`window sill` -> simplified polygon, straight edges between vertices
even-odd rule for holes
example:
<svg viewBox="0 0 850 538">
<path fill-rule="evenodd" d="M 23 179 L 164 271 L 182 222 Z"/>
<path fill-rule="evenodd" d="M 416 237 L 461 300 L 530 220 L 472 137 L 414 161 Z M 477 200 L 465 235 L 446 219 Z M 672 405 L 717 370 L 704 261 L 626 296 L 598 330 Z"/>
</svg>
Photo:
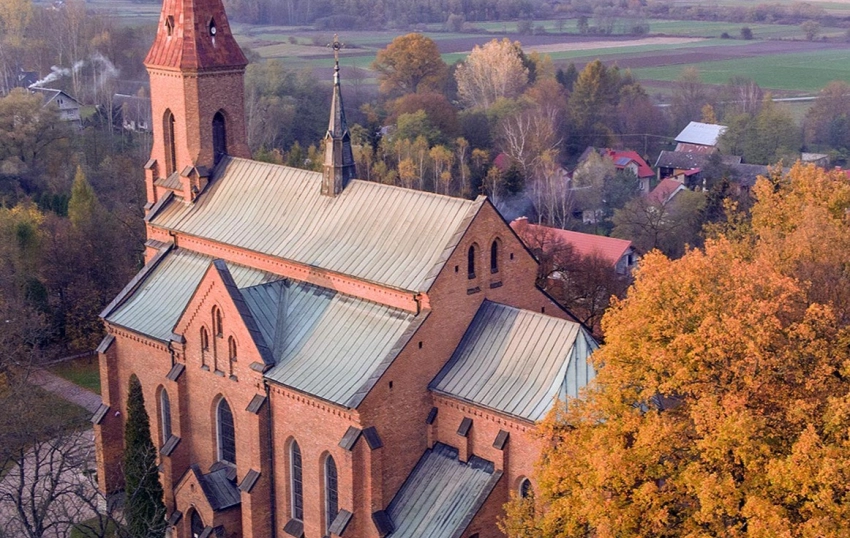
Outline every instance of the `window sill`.
<svg viewBox="0 0 850 538">
<path fill-rule="evenodd" d="M 210 371 L 210 369 L 208 365 L 203 365 L 202 364 L 201 369 L 205 371 Z"/>
<path fill-rule="evenodd" d="M 500 281 L 496 281 L 498 282 L 491 282 L 489 286 L 492 289 L 502 287 L 503 283 Z"/>
<path fill-rule="evenodd" d="M 217 376 L 222 377 L 226 376 L 224 372 L 219 370 L 215 370 L 214 374 Z"/>
<path fill-rule="evenodd" d="M 238 383 L 238 377 L 235 375 L 230 375 L 229 378 L 229 380 L 233 381 L 237 381 Z"/>
<path fill-rule="evenodd" d="M 472 295 L 480 292 L 481 291 L 480 287 L 476 286 L 476 287 L 468 289 L 467 290 L 467 295 Z"/>
</svg>

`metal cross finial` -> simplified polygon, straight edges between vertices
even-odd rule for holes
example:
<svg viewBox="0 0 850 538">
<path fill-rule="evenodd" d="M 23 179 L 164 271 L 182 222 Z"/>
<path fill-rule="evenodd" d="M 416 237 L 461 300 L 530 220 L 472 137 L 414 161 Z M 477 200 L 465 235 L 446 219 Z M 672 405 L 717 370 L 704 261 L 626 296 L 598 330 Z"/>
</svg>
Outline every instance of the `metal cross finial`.
<svg viewBox="0 0 850 538">
<path fill-rule="evenodd" d="M 327 45 L 329 47 L 334 51 L 334 56 L 336 65 L 338 66 L 339 60 L 339 53 L 340 49 L 344 48 L 345 44 L 340 42 L 338 38 L 338 34 L 334 34 L 333 42 Z"/>
</svg>

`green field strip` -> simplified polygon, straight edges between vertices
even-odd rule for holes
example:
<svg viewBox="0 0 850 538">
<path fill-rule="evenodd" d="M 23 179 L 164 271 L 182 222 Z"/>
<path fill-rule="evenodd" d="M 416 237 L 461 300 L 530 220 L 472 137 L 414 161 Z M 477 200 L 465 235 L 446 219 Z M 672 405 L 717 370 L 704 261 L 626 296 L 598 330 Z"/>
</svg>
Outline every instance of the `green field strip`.
<svg viewBox="0 0 850 538">
<path fill-rule="evenodd" d="M 762 88 L 814 92 L 818 91 L 831 81 L 836 80 L 850 81 L 850 50 L 842 51 L 830 50 L 806 53 L 792 53 L 731 60 L 709 61 L 692 65 L 698 68 L 702 81 L 709 84 L 725 84 L 732 76 L 744 76 L 754 79 Z M 685 66 L 679 65 L 648 68 L 636 68 L 631 71 L 638 79 L 670 81 L 677 80 Z"/>
</svg>

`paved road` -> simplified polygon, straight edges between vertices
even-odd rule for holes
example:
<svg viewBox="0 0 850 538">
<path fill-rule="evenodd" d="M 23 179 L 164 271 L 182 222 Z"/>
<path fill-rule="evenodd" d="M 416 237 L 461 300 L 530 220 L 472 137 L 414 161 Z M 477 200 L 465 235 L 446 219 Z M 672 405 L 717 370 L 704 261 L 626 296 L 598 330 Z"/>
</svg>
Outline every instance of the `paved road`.
<svg viewBox="0 0 850 538">
<path fill-rule="evenodd" d="M 29 379 L 31 383 L 57 395 L 88 410 L 89 412 L 94 413 L 101 404 L 102 400 L 100 395 L 78 386 L 44 369 L 36 369 L 30 373 Z"/>
</svg>

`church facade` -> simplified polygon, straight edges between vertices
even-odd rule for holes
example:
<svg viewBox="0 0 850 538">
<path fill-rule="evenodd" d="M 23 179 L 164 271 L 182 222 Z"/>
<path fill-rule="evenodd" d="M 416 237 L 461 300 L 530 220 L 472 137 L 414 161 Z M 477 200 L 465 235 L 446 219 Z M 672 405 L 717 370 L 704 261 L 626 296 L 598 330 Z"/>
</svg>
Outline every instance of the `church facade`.
<svg viewBox="0 0 850 538">
<path fill-rule="evenodd" d="M 122 490 L 123 429 L 129 380 L 135 375 L 142 385 L 158 459 L 172 537 L 391 537 L 478 538 L 501 536 L 496 522 L 511 494 L 529 494 L 540 446 L 530 431 L 558 399 L 574 396 L 595 375 L 586 358 L 597 346 L 587 332 L 535 285 L 537 262 L 487 199 L 466 200 L 357 180 L 336 67 L 323 173 L 251 161 L 245 133 L 243 75 L 247 62 L 232 35 L 221 0 L 164 0 L 156 37 L 145 63 L 150 73 L 154 142 L 146 173 L 146 265 L 102 313 L 108 334 L 99 347 L 103 403 L 94 417 L 99 486 L 106 494 Z"/>
</svg>

